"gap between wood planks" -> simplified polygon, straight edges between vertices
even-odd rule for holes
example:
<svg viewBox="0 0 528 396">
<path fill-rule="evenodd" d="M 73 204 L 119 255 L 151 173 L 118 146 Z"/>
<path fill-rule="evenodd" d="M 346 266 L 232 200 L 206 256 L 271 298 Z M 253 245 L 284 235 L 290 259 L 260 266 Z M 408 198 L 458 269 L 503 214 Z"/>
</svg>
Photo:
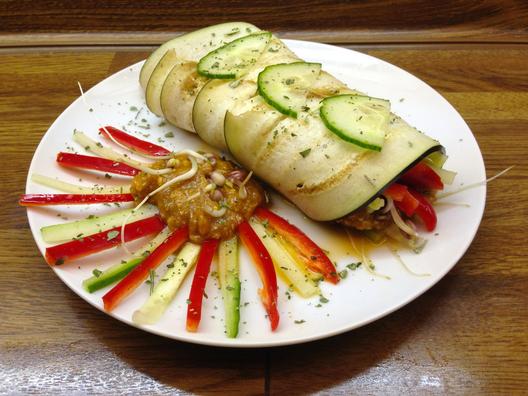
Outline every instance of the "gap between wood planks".
<svg viewBox="0 0 528 396">
<path fill-rule="evenodd" d="M 408 44 L 412 45 L 421 44 L 437 44 L 441 43 L 468 44 L 528 44 L 528 35 L 522 32 L 514 31 L 486 29 L 466 30 L 436 29 L 428 30 L 396 31 L 331 31 L 327 30 L 315 31 L 305 31 L 275 32 L 279 37 L 287 39 L 296 39 L 321 42 L 332 44 L 374 45 L 385 44 Z M 119 32 L 109 33 L 47 33 L 25 34 L 0 34 L 0 48 L 82 46 L 136 46 L 141 47 L 158 45 L 185 32 Z"/>
<path fill-rule="evenodd" d="M 454 50 L 465 50 L 470 49 L 474 50 L 507 49 L 527 49 L 528 43 L 464 43 L 460 42 L 452 43 L 441 42 L 435 43 L 425 43 L 419 42 L 415 43 L 407 42 L 405 43 L 349 43 L 331 44 L 346 48 L 364 51 L 373 50 L 389 50 L 393 49 L 404 50 L 411 50 L 415 49 L 426 50 L 441 50 L 445 49 Z M 118 45 L 114 44 L 110 45 L 59 45 L 25 46 L 2 47 L 0 43 L 0 54 L 23 54 L 49 52 L 84 52 L 88 53 L 92 52 L 143 52 L 148 53 L 157 48 L 158 44 L 132 45 Z"/>
</svg>

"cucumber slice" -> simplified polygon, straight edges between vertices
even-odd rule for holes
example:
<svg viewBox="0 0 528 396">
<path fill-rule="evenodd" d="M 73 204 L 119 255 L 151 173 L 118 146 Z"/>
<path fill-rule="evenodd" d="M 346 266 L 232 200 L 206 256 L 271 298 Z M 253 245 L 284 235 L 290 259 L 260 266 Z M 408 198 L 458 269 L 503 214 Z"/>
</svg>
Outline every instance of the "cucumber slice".
<svg viewBox="0 0 528 396">
<path fill-rule="evenodd" d="M 211 51 L 223 45 L 240 37 L 259 31 L 259 29 L 251 24 L 243 22 L 231 22 L 211 26 L 179 36 L 163 44 L 154 51 L 147 59 L 143 65 L 140 74 L 140 83 L 143 89 L 145 89 L 153 71 L 162 57 L 171 49 L 175 49 L 179 58 L 186 61 L 197 61 Z"/>
<path fill-rule="evenodd" d="M 136 211 L 129 209 L 98 217 L 96 216 L 90 216 L 89 218 L 68 223 L 46 226 L 41 228 L 41 234 L 44 241 L 49 243 L 63 241 L 89 235 L 122 225 L 122 223 L 129 215 L 128 223 L 147 218 L 152 216 L 158 212 L 156 207 L 152 205 L 146 205 Z"/>
<path fill-rule="evenodd" d="M 223 297 L 225 314 L 226 335 L 230 338 L 236 338 L 238 331 L 240 316 L 240 300 L 241 284 L 239 278 L 238 240 L 236 236 L 232 238 L 221 242 L 219 247 L 218 262 L 218 269 L 219 279 Z"/>
<path fill-rule="evenodd" d="M 271 40 L 271 33 L 267 32 L 263 32 L 245 36 L 237 39 L 209 53 L 199 61 L 197 69 L 199 74 L 209 78 L 220 79 L 231 79 L 238 78 L 246 73 L 257 61 Z"/>
<path fill-rule="evenodd" d="M 322 120 L 328 129 L 344 140 L 364 148 L 376 151 L 381 151 L 385 138 L 385 133 L 387 129 L 390 117 L 390 101 L 361 95 L 347 95 L 349 94 L 329 97 L 323 100 L 320 110 L 320 115 Z"/>
<path fill-rule="evenodd" d="M 282 113 L 295 118 L 305 105 L 308 89 L 312 86 L 319 76 L 321 69 L 321 64 L 317 63 L 297 62 L 292 63 L 272 65 L 265 68 L 258 76 L 258 91 L 268 104 L 272 106 Z"/>
<path fill-rule="evenodd" d="M 135 311 L 132 317 L 134 323 L 143 325 L 150 324 L 156 324 L 174 298 L 181 284 L 187 275 L 194 266 L 200 251 L 200 246 L 190 243 L 186 243 L 164 275 L 159 280 L 152 293 L 145 302 L 142 307 Z"/>
</svg>

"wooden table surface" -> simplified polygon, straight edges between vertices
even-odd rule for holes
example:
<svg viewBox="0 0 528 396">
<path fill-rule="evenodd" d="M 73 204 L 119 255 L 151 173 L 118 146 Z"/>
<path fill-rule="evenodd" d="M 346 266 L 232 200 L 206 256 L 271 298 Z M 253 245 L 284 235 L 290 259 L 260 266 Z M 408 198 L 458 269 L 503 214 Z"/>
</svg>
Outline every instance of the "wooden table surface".
<svg viewBox="0 0 528 396">
<path fill-rule="evenodd" d="M 147 9 L 139 2 L 74 2 L 51 1 L 38 3 L 18 0 L 0 2 L 0 197 L 0 394 L 280 394 L 522 394 L 528 392 L 528 220 L 528 54 L 527 7 L 519 2 L 509 1 L 427 3 L 411 7 L 409 1 L 397 8 L 389 1 L 373 6 L 335 1 L 329 8 L 319 1 L 273 5 L 258 1 L 254 8 L 245 8 L 241 2 L 227 1 L 233 8 L 212 10 L 198 2 L 179 2 L 179 8 L 167 8 L 160 2 Z M 156 43 L 176 32 L 228 19 L 245 19 L 290 36 L 337 43 L 373 55 L 408 70 L 438 90 L 463 116 L 476 136 L 490 176 L 513 164 L 515 168 L 489 185 L 485 215 L 474 242 L 455 268 L 431 290 L 398 311 L 367 326 L 333 338 L 302 345 L 269 349 L 234 350 L 185 344 L 149 334 L 123 324 L 94 309 L 69 290 L 46 265 L 31 236 L 24 209 L 16 205 L 17 197 L 22 193 L 33 152 L 50 124 L 78 95 L 76 82 L 81 79 L 87 87 L 128 65 L 144 58 Z"/>
</svg>

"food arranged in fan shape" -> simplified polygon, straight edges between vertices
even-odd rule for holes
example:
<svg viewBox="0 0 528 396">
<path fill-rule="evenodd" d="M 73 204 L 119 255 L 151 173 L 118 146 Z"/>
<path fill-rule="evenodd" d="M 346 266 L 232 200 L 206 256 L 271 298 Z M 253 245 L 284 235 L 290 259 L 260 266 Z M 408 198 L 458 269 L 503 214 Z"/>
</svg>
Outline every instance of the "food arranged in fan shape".
<svg viewBox="0 0 528 396">
<path fill-rule="evenodd" d="M 34 174 L 33 181 L 67 193 L 24 195 L 19 202 L 26 206 L 134 202 L 134 208 L 74 222 L 41 228 L 42 236 L 47 243 L 63 242 L 45 249 L 49 265 L 67 265 L 75 259 L 121 245 L 127 252 L 126 242 L 153 234 L 154 238 L 140 250 L 128 253 L 127 259 L 103 271 L 97 270 L 82 284 L 89 294 L 107 288 L 102 298 L 105 310 L 111 311 L 144 283 L 150 283 L 150 297 L 134 312 L 133 321 L 141 325 L 157 323 L 169 306 L 187 275 L 194 271 L 187 307 L 186 330 L 196 332 L 200 323 L 204 292 L 214 258 L 217 254 L 218 278 L 224 302 L 226 336 L 237 337 L 240 317 L 239 240 L 247 248 L 263 285 L 258 292 L 273 331 L 279 327 L 277 279 L 282 279 L 302 298 L 320 295 L 319 282 L 326 281 L 337 285 L 341 277 L 325 251 L 296 226 L 267 208 L 268 196 L 254 175 L 278 192 L 311 219 L 340 225 L 350 236 L 354 252 L 366 270 L 372 271 L 364 244 L 386 244 L 421 251 L 425 242 L 418 230 L 434 231 L 437 220 L 433 204 L 436 193 L 452 182 L 455 174 L 442 168 L 447 158 L 441 145 L 391 113 L 390 101 L 356 92 L 323 70 L 322 64 L 302 61 L 273 35 L 247 23 L 237 22 L 212 26 L 173 39 L 156 49 L 144 64 L 139 77 L 149 110 L 177 127 L 198 134 L 206 143 L 233 156 L 234 162 L 214 153 L 189 150 L 174 152 L 113 127 L 101 127 L 98 141 L 79 131 L 74 131 L 73 140 L 96 157 L 73 153 L 58 153 L 57 161 L 60 166 L 132 177 L 129 187 L 82 187 Z M 156 282 L 156 269 L 172 255 L 176 256 Z M 140 161 L 111 147 L 118 146 L 151 161 Z"/>
</svg>

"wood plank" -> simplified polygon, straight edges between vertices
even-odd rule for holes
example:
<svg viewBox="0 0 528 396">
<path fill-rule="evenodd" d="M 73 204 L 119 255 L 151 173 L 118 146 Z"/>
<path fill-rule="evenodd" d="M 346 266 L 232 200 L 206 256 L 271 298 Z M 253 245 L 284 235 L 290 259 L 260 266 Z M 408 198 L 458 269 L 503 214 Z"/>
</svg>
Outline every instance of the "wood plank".
<svg viewBox="0 0 528 396">
<path fill-rule="evenodd" d="M 334 44 L 400 44 L 409 43 L 413 44 L 438 43 L 484 43 L 488 44 L 499 43 L 503 44 L 514 43 L 528 44 L 528 33 L 521 31 L 506 31 L 498 29 L 465 29 L 461 31 L 447 28 L 441 29 L 406 30 L 392 31 L 374 31 L 324 30 L 274 31 L 280 38 L 320 42 Z M 158 45 L 188 31 L 171 31 L 169 32 L 148 32 L 104 33 L 100 32 L 74 33 L 0 33 L 0 47 L 71 46 L 145 46 Z"/>
<path fill-rule="evenodd" d="M 335 43 L 425 42 L 454 41 L 477 42 L 525 42 L 528 31 L 528 3 L 510 0 L 429 2 L 401 1 L 352 2 L 344 0 L 330 2 L 319 0 L 280 2 L 225 0 L 220 7 L 211 7 L 210 2 L 182 0 L 167 7 L 166 2 L 141 0 L 137 1 L 120 0 L 109 2 L 101 0 L 85 1 L 48 0 L 36 2 L 29 0 L 6 0 L 0 3 L 0 45 L 47 45 L 51 42 L 86 44 L 116 43 L 123 44 L 152 44 L 164 41 L 169 35 L 197 29 L 204 26 L 234 20 L 243 20 L 253 23 L 262 28 L 282 33 L 291 37 Z M 100 34 L 92 36 L 83 34 L 92 32 Z"/>
</svg>

